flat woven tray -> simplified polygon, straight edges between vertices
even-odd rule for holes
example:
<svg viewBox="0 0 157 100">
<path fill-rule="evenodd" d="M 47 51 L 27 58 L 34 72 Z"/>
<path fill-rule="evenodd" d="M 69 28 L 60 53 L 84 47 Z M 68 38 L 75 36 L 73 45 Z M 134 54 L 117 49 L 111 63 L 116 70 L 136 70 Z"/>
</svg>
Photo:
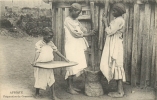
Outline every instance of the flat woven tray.
<svg viewBox="0 0 157 100">
<path fill-rule="evenodd" d="M 54 68 L 67 67 L 74 66 L 78 64 L 79 63 L 74 62 L 70 62 L 60 61 L 53 61 L 49 62 L 40 62 L 39 64 L 39 62 L 35 64 L 37 65 L 32 67 L 38 67 L 50 69 L 50 68 Z"/>
</svg>

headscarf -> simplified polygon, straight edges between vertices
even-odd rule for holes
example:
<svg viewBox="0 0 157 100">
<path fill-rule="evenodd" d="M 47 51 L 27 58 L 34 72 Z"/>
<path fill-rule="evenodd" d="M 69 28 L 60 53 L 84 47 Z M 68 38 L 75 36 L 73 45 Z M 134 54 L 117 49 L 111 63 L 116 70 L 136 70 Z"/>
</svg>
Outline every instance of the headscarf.
<svg viewBox="0 0 157 100">
<path fill-rule="evenodd" d="M 126 13 L 125 5 L 122 3 L 116 3 L 115 5 L 114 3 L 113 9 L 115 9 L 122 14 Z"/>
<path fill-rule="evenodd" d="M 70 6 L 78 10 L 82 10 L 82 6 L 81 5 L 77 3 L 74 3 Z"/>
</svg>

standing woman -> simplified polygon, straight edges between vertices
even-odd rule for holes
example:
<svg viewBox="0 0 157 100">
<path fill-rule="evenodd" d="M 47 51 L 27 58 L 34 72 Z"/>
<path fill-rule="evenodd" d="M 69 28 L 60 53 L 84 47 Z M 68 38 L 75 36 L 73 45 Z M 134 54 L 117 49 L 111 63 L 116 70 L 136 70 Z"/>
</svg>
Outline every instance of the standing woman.
<svg viewBox="0 0 157 100">
<path fill-rule="evenodd" d="M 76 77 L 83 73 L 83 69 L 87 67 L 87 64 L 85 55 L 84 51 L 87 49 L 88 45 L 88 44 L 85 38 L 84 37 L 93 35 L 91 34 L 87 34 L 87 32 L 86 28 L 82 26 L 80 22 L 76 19 L 79 15 L 81 13 L 82 9 L 81 5 L 77 3 L 73 3 L 70 8 L 69 11 L 69 16 L 65 18 L 64 26 L 65 32 L 65 49 L 66 57 L 71 61 L 77 62 L 78 64 L 78 65 L 66 68 L 66 72 L 65 79 L 67 79 L 68 85 L 68 92 L 72 94 L 78 94 L 77 90 L 78 92 L 79 90 L 75 88 L 74 88 L 72 84 L 73 84 L 73 79 L 75 75 Z"/>
<path fill-rule="evenodd" d="M 124 93 L 123 86 L 123 82 L 126 81 L 125 78 L 125 74 L 123 66 L 123 42 L 122 44 L 123 39 L 124 29 L 125 21 L 122 16 L 125 12 L 126 14 L 125 6 L 121 3 L 117 3 L 113 6 L 112 11 L 112 13 L 115 18 L 115 19 L 111 21 L 109 27 L 106 23 L 106 28 L 105 30 L 107 34 L 106 41 L 104 47 L 102 56 L 100 65 L 100 69 L 108 81 L 108 82 L 113 79 L 115 79 L 117 81 L 118 91 L 116 92 L 110 92 L 108 95 L 112 97 L 123 97 Z M 104 17 L 103 19 L 104 23 L 107 22 L 107 18 Z"/>
</svg>

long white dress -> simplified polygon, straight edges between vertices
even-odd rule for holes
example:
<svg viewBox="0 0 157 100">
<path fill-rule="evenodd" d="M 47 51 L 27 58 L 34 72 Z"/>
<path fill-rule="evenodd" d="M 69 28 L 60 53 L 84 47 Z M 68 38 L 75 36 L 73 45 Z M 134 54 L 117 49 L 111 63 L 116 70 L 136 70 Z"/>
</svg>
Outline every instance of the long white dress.
<svg viewBox="0 0 157 100">
<path fill-rule="evenodd" d="M 108 81 L 108 82 L 113 79 L 117 80 L 122 79 L 124 81 L 126 81 L 125 76 L 125 74 L 123 66 L 123 45 L 122 40 L 123 42 L 122 38 L 123 30 L 125 23 L 124 19 L 121 17 L 117 17 L 117 18 L 112 21 L 111 20 L 110 26 L 105 29 L 105 30 L 107 33 L 106 41 L 104 47 L 101 60 L 100 65 L 100 69 Z"/>
<path fill-rule="evenodd" d="M 52 86 L 55 81 L 55 79 L 53 69 L 46 69 L 42 68 L 34 67 L 34 71 L 35 83 L 34 87 L 37 88 L 43 89 L 46 90 L 47 85 Z M 57 51 L 57 48 L 51 40 L 50 42 L 46 44 L 43 40 L 41 40 L 39 41 L 35 44 L 36 53 L 37 52 L 41 53 L 42 47 L 46 46 L 46 45 L 51 47 L 53 50 L 53 51 Z M 49 54 L 52 56 L 53 56 L 53 53 Z"/>
<path fill-rule="evenodd" d="M 67 16 L 64 23 L 65 35 L 65 48 L 66 58 L 70 60 L 71 61 L 77 62 L 78 64 L 78 65 L 70 67 L 68 67 L 66 68 L 66 72 L 65 79 L 69 78 L 68 77 L 68 76 L 73 75 L 79 76 L 83 71 L 83 69 L 87 67 L 86 59 L 84 51 L 86 50 L 88 45 L 87 41 L 83 37 L 81 38 L 77 38 L 72 35 L 74 35 L 78 36 L 77 35 L 81 36 L 85 30 L 82 26 L 78 20 L 73 20 L 72 18 L 68 17 Z M 78 32 L 78 34 L 72 33 L 75 32 L 73 31 Z"/>
</svg>

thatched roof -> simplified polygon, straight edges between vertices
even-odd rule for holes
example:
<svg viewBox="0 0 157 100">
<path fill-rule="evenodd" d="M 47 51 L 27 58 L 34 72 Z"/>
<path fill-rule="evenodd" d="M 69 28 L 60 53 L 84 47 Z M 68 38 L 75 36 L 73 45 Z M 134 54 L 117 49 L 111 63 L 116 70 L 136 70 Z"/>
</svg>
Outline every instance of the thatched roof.
<svg viewBox="0 0 157 100">
<path fill-rule="evenodd" d="M 67 3 L 79 2 L 83 2 L 82 3 L 84 2 L 86 3 L 90 2 L 101 3 L 105 3 L 106 0 L 43 0 L 44 2 L 49 3 L 49 2 L 58 3 L 62 2 Z M 152 3 L 157 2 L 157 0 L 109 0 L 110 3 L 120 2 L 127 3 L 134 3 L 138 2 L 145 3 Z"/>
</svg>

